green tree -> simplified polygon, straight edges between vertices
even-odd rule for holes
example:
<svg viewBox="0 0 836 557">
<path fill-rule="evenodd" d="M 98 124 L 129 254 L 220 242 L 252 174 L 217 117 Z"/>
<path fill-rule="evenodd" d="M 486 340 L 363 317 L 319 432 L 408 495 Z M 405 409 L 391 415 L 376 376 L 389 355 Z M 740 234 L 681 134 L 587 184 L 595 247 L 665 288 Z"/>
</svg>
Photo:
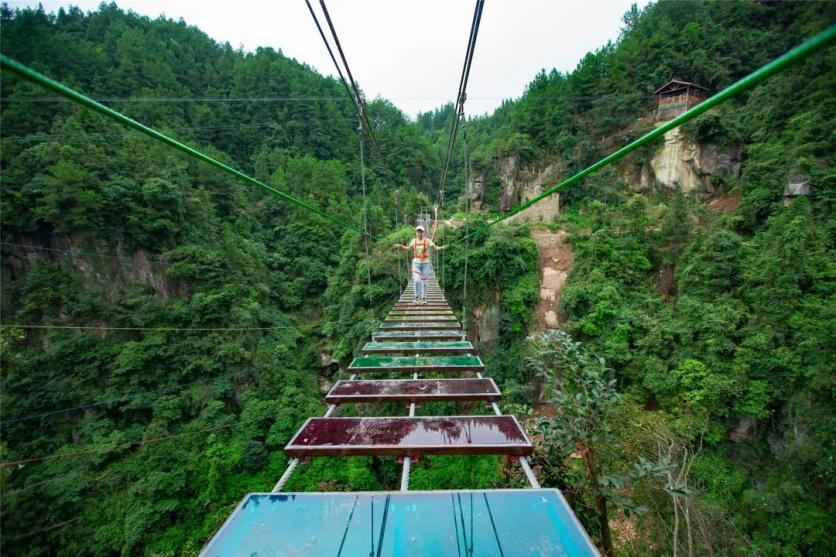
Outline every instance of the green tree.
<svg viewBox="0 0 836 557">
<path fill-rule="evenodd" d="M 543 385 L 544 398 L 554 409 L 554 415 L 537 421 L 538 432 L 542 433 L 548 445 L 554 446 L 559 459 L 579 458 L 586 470 L 586 477 L 581 486 L 581 495 L 594 501 L 602 547 L 608 555 L 613 554 L 614 548 L 610 529 L 607 503 L 618 499 L 617 489 L 624 485 L 613 473 L 613 461 L 618 456 L 617 441 L 610 424 L 622 400 L 615 388 L 615 380 L 608 377 L 609 372 L 603 359 L 589 353 L 566 333 L 559 330 L 553 330 L 530 338 L 531 352 L 526 361 Z"/>
</svg>

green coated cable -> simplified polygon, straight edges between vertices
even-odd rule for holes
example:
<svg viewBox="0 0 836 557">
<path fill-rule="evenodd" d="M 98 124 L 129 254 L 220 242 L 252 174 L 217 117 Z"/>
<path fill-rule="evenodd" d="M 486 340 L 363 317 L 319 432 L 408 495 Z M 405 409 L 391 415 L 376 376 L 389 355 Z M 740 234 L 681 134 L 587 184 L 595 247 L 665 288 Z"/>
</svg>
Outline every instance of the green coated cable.
<svg viewBox="0 0 836 557">
<path fill-rule="evenodd" d="M 172 147 L 186 154 L 203 161 L 223 171 L 299 206 L 344 227 L 365 235 L 365 231 L 356 225 L 321 210 L 290 194 L 281 191 L 184 144 L 88 97 L 0 53 L 0 66 L 22 77 L 84 106 L 107 117 Z"/>
<path fill-rule="evenodd" d="M 493 226 L 521 212 L 555 193 L 559 192 L 605 166 L 609 165 L 666 133 L 740 93 L 753 87 L 772 75 L 828 46 L 836 40 L 836 24 L 740 80 L 667 123 L 657 128 L 542 193 L 497 219 L 484 225 L 456 241 L 458 243 L 473 235 L 481 233 Z"/>
</svg>

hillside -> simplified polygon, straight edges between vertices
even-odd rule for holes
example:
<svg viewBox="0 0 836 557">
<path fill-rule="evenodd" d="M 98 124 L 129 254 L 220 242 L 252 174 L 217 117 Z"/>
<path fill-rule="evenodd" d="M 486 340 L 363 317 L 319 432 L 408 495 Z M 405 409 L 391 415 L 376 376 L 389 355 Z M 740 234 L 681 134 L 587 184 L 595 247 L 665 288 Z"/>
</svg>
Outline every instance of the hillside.
<svg viewBox="0 0 836 557">
<path fill-rule="evenodd" d="M 629 511 L 636 503 L 654 510 L 618 523 L 628 552 L 649 553 L 670 545 L 675 522 L 690 513 L 687 545 L 698 553 L 719 550 L 731 554 L 748 548 L 765 555 L 833 553 L 826 517 L 832 516 L 833 398 L 829 388 L 834 350 L 833 311 L 834 214 L 833 197 L 834 55 L 831 49 L 688 125 L 562 194 L 560 217 L 555 199 L 536 205 L 526 220 L 562 230 L 573 252 L 573 269 L 555 304 L 546 299 L 539 312 L 554 310 L 562 328 L 611 365 L 624 402 L 610 418 L 620 444 L 604 464 L 614 477 L 601 488 L 610 502 Z M 540 73 L 520 100 L 508 102 L 492 116 L 471 122 L 473 179 L 469 187 L 471 201 L 490 213 L 504 211 L 651 129 L 656 123 L 654 90 L 673 76 L 718 91 L 836 20 L 833 4 L 720 2 L 693 3 L 661 2 L 642 11 L 627 12 L 621 40 L 585 57 L 571 74 Z M 541 464 L 555 485 L 577 485 L 576 470 L 565 459 L 576 447 L 564 446 L 544 455 Z M 798 181 L 814 184 L 812 197 L 784 199 L 785 186 Z M 636 467 L 652 461 L 676 472 L 654 481 Z M 679 526 L 680 551 L 686 547 L 684 525 Z M 547 287 L 549 269 L 545 262 L 540 286 Z"/>
<path fill-rule="evenodd" d="M 377 241 L 367 262 L 360 237 L 236 181 L 4 73 L 1 87 L 2 277 L 2 443 L 2 488 L 2 552 L 23 555 L 195 555 L 246 492 L 269 491 L 286 466 L 282 448 L 306 417 L 323 413 L 321 391 L 336 379 L 406 279 L 404 261 L 390 247 L 411 237 L 409 222 L 434 196 L 454 107 L 450 104 L 411 120 L 385 99 L 368 103 L 385 162 L 366 154 L 369 221 Z M 830 530 L 834 490 L 834 232 L 835 50 L 830 48 L 589 179 L 523 217 L 448 251 L 438 273 L 454 309 L 466 303 L 470 333 L 511 407 L 539 442 L 533 462 L 543 485 L 560 488 L 599 545 L 610 527 L 618 555 L 822 555 L 836 552 Z M 356 114 L 339 83 L 274 50 L 238 51 L 181 22 L 143 18 L 110 4 L 92 12 L 1 9 L 0 51 L 332 214 L 357 223 L 363 211 Z M 519 99 L 506 101 L 494 114 L 467 121 L 470 181 L 464 182 L 461 142 L 457 145 L 445 200 L 448 214 L 470 225 L 502 213 L 655 126 L 653 91 L 674 76 L 716 92 L 836 21 L 833 2 L 662 2 L 627 12 L 619 40 L 587 55 L 570 74 L 542 71 Z M 393 458 L 315 459 L 292 477 L 289 491 L 396 489 L 400 473 Z M 515 487 L 524 481 L 495 457 L 435 458 L 416 463 L 410 485 L 415 489 Z M 584 394 L 590 435 L 564 428 L 566 386 L 543 369 L 575 366 L 596 390 Z M 814 193 L 785 203 L 784 187 L 792 180 L 805 180 Z M 467 228 L 445 228 L 440 241 L 455 244 Z M 424 409 L 427 415 L 456 410 L 441 403 Z M 526 339 L 559 326 L 562 334 Z M 584 471 L 594 452 L 598 471 Z"/>
</svg>

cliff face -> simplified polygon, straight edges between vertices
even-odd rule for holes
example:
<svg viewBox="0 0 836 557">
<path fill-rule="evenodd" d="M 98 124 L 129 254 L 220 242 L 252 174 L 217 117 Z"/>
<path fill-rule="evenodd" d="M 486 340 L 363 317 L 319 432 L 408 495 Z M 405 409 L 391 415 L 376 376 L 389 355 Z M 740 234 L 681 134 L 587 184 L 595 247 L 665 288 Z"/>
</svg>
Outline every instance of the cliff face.
<svg viewBox="0 0 836 557">
<path fill-rule="evenodd" d="M 698 141 L 679 128 L 665 134 L 664 141 L 650 159 L 639 165 L 628 159 L 615 164 L 615 173 L 627 188 L 624 193 L 671 192 L 679 186 L 685 195 L 703 196 L 708 209 L 723 212 L 721 208 L 714 208 L 715 203 L 734 201 L 730 196 L 717 195 L 717 190 L 723 179 L 740 175 L 742 168 L 742 150 L 738 147 L 726 147 Z M 522 164 L 518 155 L 502 155 L 494 159 L 493 168 L 487 173 L 471 172 L 468 187 L 472 211 L 498 210 L 505 212 L 533 198 L 568 176 L 562 160 L 553 158 L 529 165 Z M 540 299 L 533 324 L 534 331 L 559 327 L 562 322 L 559 308 L 562 289 L 573 266 L 573 252 L 565 241 L 563 231 L 551 232 L 542 228 L 531 231 L 539 252 L 540 282 Z M 546 225 L 554 223 L 560 212 L 560 196 L 556 193 L 504 222 L 519 221 Z M 474 340 L 485 342 L 495 339 L 498 334 L 495 305 L 474 309 L 475 327 Z M 613 150 L 620 146 L 619 139 L 614 137 L 606 144 Z M 634 124 L 645 130 L 652 122 L 642 121 Z M 486 206 L 486 199 L 498 200 L 499 206 Z"/>
<path fill-rule="evenodd" d="M 503 155 L 497 158 L 495 167 L 499 181 L 499 211 L 504 212 L 539 195 L 545 189 L 558 181 L 566 171 L 562 161 L 547 161 L 531 165 L 522 165 L 518 155 Z M 520 221 L 547 224 L 552 223 L 559 213 L 559 196 L 555 195 L 542 201 L 512 218 L 508 222 Z M 472 210 L 477 211 L 485 209 L 486 191 L 488 184 L 484 173 L 472 172 L 469 179 L 468 188 Z"/>
<path fill-rule="evenodd" d="M 3 247 L 6 263 L 3 279 L 13 283 L 24 276 L 41 262 L 47 261 L 60 268 L 78 272 L 87 287 L 99 292 L 109 301 L 113 302 L 128 285 L 143 284 L 152 288 L 158 301 L 166 301 L 178 295 L 187 296 L 185 289 L 166 274 L 167 262 L 151 257 L 142 248 L 128 254 L 117 242 L 115 250 L 104 240 L 77 242 L 69 237 L 52 236 L 46 245 L 27 239 L 19 239 Z"/>
<path fill-rule="evenodd" d="M 739 146 L 727 147 L 709 143 L 701 143 L 678 128 L 665 134 L 663 143 L 648 162 L 641 165 L 625 162 L 615 163 L 616 174 L 620 176 L 634 193 L 649 193 L 653 191 L 672 191 L 679 186 L 686 195 L 714 194 L 724 178 L 739 177 L 742 169 L 742 150 Z M 472 211 L 498 209 L 485 206 L 486 198 L 496 198 L 487 192 L 487 188 L 498 187 L 499 211 L 503 213 L 537 196 L 545 189 L 567 177 L 565 166 L 560 159 L 543 160 L 531 165 L 522 164 L 518 155 L 503 155 L 496 158 L 494 164 L 498 185 L 492 185 L 484 172 L 471 172 L 468 185 Z M 511 218 L 508 222 L 519 221 L 548 224 L 554 222 L 560 211 L 560 195 L 555 194 Z M 620 146 L 618 142 L 604 142 L 613 144 L 612 150 Z"/>
<path fill-rule="evenodd" d="M 736 177 L 740 175 L 742 164 L 742 150 L 738 147 L 729 148 L 711 144 L 701 144 L 683 132 L 680 127 L 665 133 L 664 144 L 650 161 L 648 171 L 642 171 L 639 184 L 630 184 L 637 191 L 648 191 L 655 187 L 671 190 L 679 185 L 685 195 L 692 194 L 714 193 L 717 183 L 717 178 Z"/>
<path fill-rule="evenodd" d="M 484 343 L 489 344 L 498 340 L 500 335 L 499 330 L 500 313 L 499 302 L 499 294 L 497 291 L 492 299 L 483 305 L 473 308 L 471 316 L 471 327 L 467 332 L 469 340 L 475 343 Z"/>
<path fill-rule="evenodd" d="M 471 210 L 477 212 L 482 210 L 485 201 L 486 191 L 486 178 L 484 172 L 477 172 L 472 169 L 468 176 L 467 191 L 469 198 Z"/>
</svg>

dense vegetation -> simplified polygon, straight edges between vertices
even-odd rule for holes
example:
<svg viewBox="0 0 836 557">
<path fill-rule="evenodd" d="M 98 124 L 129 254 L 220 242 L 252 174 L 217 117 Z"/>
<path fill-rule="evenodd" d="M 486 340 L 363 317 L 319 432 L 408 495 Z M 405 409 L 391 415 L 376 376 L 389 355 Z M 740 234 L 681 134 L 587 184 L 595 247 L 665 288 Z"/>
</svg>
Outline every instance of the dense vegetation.
<svg viewBox="0 0 836 557">
<path fill-rule="evenodd" d="M 320 389 L 352 356 L 406 279 L 405 262 L 388 248 L 411 232 L 394 228 L 428 205 L 440 168 L 441 145 L 433 149 L 420 128 L 383 100 L 369 103 L 387 169 L 367 151 L 366 181 L 371 232 L 380 238 L 371 253 L 371 285 L 359 236 L 238 182 L 66 102 L 50 98 L 30 84 L 4 74 L 2 85 L 2 286 L 3 322 L 64 328 L 4 328 L 2 340 L 2 460 L 36 460 L 2 469 L 2 550 L 27 555 L 195 554 L 245 492 L 270 490 L 286 465 L 282 448 L 305 417 L 323 413 Z M 339 84 L 268 48 L 247 54 L 219 44 L 181 23 L 141 18 L 107 5 L 92 13 L 2 10 L 2 52 L 52 76 L 328 212 L 359 224 L 363 206 L 355 115 Z M 397 485 L 400 470 L 392 459 L 319 460 L 299 471 L 288 488 L 380 489 Z M 415 468 L 414 486 L 503 486 L 501 461 L 489 459 L 439 459 Z M 522 270 L 514 268 L 502 273 L 509 285 Z M 508 244 L 530 241 L 524 231 Z M 427 407 L 421 411 L 445 413 L 452 409 Z M 525 268 L 530 283 L 533 258 Z"/>
<path fill-rule="evenodd" d="M 366 154 L 369 220 L 377 240 L 367 261 L 360 237 L 227 177 L 4 74 L 2 82 L 2 322 L 72 327 L 68 329 L 2 329 L 2 461 L 30 461 L 2 468 L 2 552 L 30 555 L 194 555 L 245 492 L 269 490 L 285 467 L 282 447 L 305 417 L 323 412 L 320 389 L 335 378 L 405 281 L 404 258 L 387 248 L 411 233 L 398 225 L 428 204 L 437 183 L 452 105 L 410 120 L 384 99 L 369 103 L 386 165 Z M 827 525 L 833 520 L 835 430 L 833 401 L 834 303 L 834 59 L 832 48 L 689 126 L 687 132 L 702 142 L 743 147 L 743 174 L 718 183 L 722 194 L 741 199 L 737 209 L 719 215 L 675 190 L 635 196 L 625 179 L 652 154 L 653 147 L 571 191 L 559 226 L 568 232 L 576 263 L 562 298 L 565 329 L 526 340 L 538 298 L 538 253 L 525 225 L 506 226 L 472 239 L 468 250 L 467 300 L 462 299 L 465 254 L 459 242 L 438 267 L 454 306 L 495 313 L 496 338 L 480 346 L 509 403 L 542 438 L 534 461 L 544 484 L 561 487 L 596 540 L 626 554 L 824 555 L 836 551 Z M 94 13 L 1 10 L 0 51 L 336 215 L 358 223 L 363 206 L 355 115 L 339 84 L 268 48 L 248 54 L 217 43 L 181 22 L 141 18 L 105 4 Z M 467 124 L 473 170 L 487 177 L 486 209 L 499 211 L 498 160 L 513 155 L 526 165 L 558 160 L 574 171 L 651 126 L 647 96 L 673 74 L 718 90 L 835 21 L 833 3 L 664 2 L 628 12 L 620 40 L 588 54 L 570 74 L 540 73 L 521 98 Z M 394 459 L 316 459 L 293 475 L 289 490 L 394 488 L 400 471 Z M 499 458 L 424 458 L 412 472 L 415 489 L 522 485 L 519 476 L 506 474 Z M 781 193 L 789 173 L 808 176 L 816 195 L 784 208 Z M 450 176 L 446 204 L 464 208 L 461 162 Z M 399 412 L 397 408 L 345 408 L 343 412 Z M 444 243 L 462 238 L 462 228 L 444 231 Z M 440 405 L 421 409 L 426 414 L 453 410 Z"/>
<path fill-rule="evenodd" d="M 835 552 L 832 532 L 835 440 L 833 391 L 834 329 L 834 149 L 836 54 L 832 48 L 688 125 L 685 131 L 699 143 L 742 148 L 743 170 L 739 177 L 715 178 L 713 198 L 733 202 L 718 214 L 698 196 L 660 189 L 636 196 L 631 179 L 658 147 L 646 148 L 620 167 L 600 173 L 567 193 L 568 207 L 556 225 L 568 233 L 576 262 L 560 302 L 570 340 L 559 335 L 533 338 L 530 358 L 540 380 L 535 386 L 556 413 L 540 412 L 530 424 L 545 436 L 537 461 L 546 482 L 563 487 L 587 525 L 602 540 L 600 498 L 608 503 L 618 549 L 629 554 L 704 554 L 823 555 Z M 586 56 L 571 74 L 540 73 L 520 100 L 507 103 L 491 116 L 470 123 L 471 137 L 477 137 L 473 165 L 488 177 L 487 209 L 498 211 L 499 161 L 510 156 L 530 165 L 559 159 L 571 173 L 653 126 L 651 92 L 673 75 L 719 90 L 836 21 L 833 3 L 661 2 L 645 9 L 628 11 L 620 40 Z M 783 186 L 797 174 L 809 179 L 815 194 L 784 207 Z M 606 380 L 614 380 L 620 395 L 611 394 Z"/>
</svg>

